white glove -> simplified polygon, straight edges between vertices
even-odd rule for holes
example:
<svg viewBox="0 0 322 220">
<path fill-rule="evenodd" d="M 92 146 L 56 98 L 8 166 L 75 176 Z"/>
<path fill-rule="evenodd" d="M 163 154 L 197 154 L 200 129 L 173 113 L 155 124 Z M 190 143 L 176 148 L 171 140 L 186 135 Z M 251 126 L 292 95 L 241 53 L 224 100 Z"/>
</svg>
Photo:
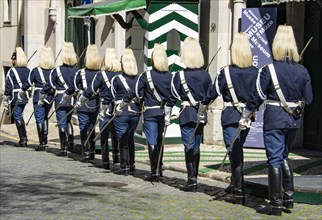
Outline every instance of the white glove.
<svg viewBox="0 0 322 220">
<path fill-rule="evenodd" d="M 70 99 L 71 95 L 68 95 L 65 93 L 64 92 L 61 100 L 59 104 L 61 105 L 64 104 Z"/>
<path fill-rule="evenodd" d="M 77 102 L 76 103 L 75 107 L 77 108 L 81 106 L 86 102 L 88 101 L 88 98 L 83 95 L 83 93 L 81 93 L 81 95 L 79 97 Z"/>
<path fill-rule="evenodd" d="M 108 108 L 108 105 L 102 105 L 102 107 L 100 113 L 98 115 L 98 119 L 102 121 L 104 121 L 105 115 L 106 117 L 106 112 Z"/>
<path fill-rule="evenodd" d="M 204 105 L 200 103 L 198 110 L 197 117 L 197 123 L 205 123 L 205 113 L 207 109 L 207 105 Z"/>
<path fill-rule="evenodd" d="M 26 92 L 21 89 L 20 89 L 17 96 L 18 102 L 22 102 L 23 101 L 23 97 L 26 96 Z"/>
<path fill-rule="evenodd" d="M 164 117 L 165 121 L 165 125 L 167 126 L 171 124 L 171 117 L 172 107 L 164 106 L 165 112 L 165 119 Z"/>
<path fill-rule="evenodd" d="M 5 95 L 3 97 L 3 102 L 4 110 L 8 111 L 9 109 L 9 103 L 10 97 Z"/>
<path fill-rule="evenodd" d="M 239 129 L 242 130 L 246 130 L 244 129 L 250 128 L 251 122 L 250 117 L 252 113 L 251 111 L 245 108 L 244 107 L 242 114 L 242 116 L 239 122 Z"/>
<path fill-rule="evenodd" d="M 121 115 L 123 110 L 131 103 L 127 103 L 122 100 L 123 101 L 116 106 L 116 110 L 115 114 L 117 115 Z"/>
<path fill-rule="evenodd" d="M 44 104 L 44 99 L 46 98 L 46 94 L 44 94 L 40 92 L 39 94 L 38 103 L 37 104 L 41 106 Z"/>
</svg>

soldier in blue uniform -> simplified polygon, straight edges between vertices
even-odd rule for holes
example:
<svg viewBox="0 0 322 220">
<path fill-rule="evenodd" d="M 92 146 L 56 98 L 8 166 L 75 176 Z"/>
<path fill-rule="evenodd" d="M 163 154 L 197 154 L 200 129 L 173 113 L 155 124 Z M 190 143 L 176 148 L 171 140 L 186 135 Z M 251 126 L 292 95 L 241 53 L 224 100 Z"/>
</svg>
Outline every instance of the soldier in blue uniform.
<svg viewBox="0 0 322 220">
<path fill-rule="evenodd" d="M 215 80 L 213 87 L 215 93 L 214 100 L 220 95 L 222 95 L 225 106 L 221 116 L 221 122 L 223 129 L 224 141 L 227 149 L 230 146 L 238 130 L 238 123 L 241 117 L 242 110 L 245 106 L 245 104 L 255 87 L 258 70 L 252 66 L 252 54 L 247 36 L 243 33 L 236 33 L 234 36 L 231 48 L 231 65 L 225 67 L 221 69 Z M 250 128 L 247 129 L 242 131 L 235 141 L 229 152 L 229 156 L 232 176 L 232 186 L 234 197 L 234 203 L 245 205 L 244 177 L 243 176 L 243 146 Z"/>
<path fill-rule="evenodd" d="M 197 188 L 197 180 L 200 157 L 200 145 L 204 126 L 207 121 L 206 114 L 207 105 L 210 103 L 212 93 L 212 84 L 210 74 L 201 69 L 204 65 L 204 60 L 202 51 L 199 43 L 195 38 L 187 37 L 184 42 L 182 47 L 180 56 L 182 61 L 186 67 L 183 71 L 179 71 L 174 75 L 171 86 L 172 95 L 170 97 L 171 101 L 166 105 L 165 110 L 166 124 L 169 123 L 171 111 L 171 109 L 175 104 L 176 100 L 182 101 L 182 107 L 180 117 L 180 124 L 182 140 L 184 145 L 185 159 L 188 176 L 188 181 L 180 190 L 196 192 Z"/>
<path fill-rule="evenodd" d="M 127 48 L 123 52 L 122 59 L 121 57 L 122 74 L 113 77 L 111 83 L 111 92 L 113 97 L 115 101 L 117 115 L 114 120 L 114 124 L 117 137 L 119 142 L 120 150 L 120 174 L 126 175 L 131 174 L 135 172 L 135 154 L 134 133 L 139 121 L 140 115 L 140 108 L 139 104 L 137 100 L 132 100 L 132 102 L 128 104 L 123 100 L 130 100 L 131 90 L 134 90 L 138 70 L 136 61 L 132 50 Z"/>
<path fill-rule="evenodd" d="M 293 208 L 293 196 L 294 188 L 292 167 L 288 156 L 294 140 L 296 132 L 301 125 L 301 115 L 304 109 L 304 104 L 310 104 L 313 99 L 311 80 L 308 72 L 306 68 L 298 63 L 300 59 L 292 27 L 285 25 L 280 25 L 274 38 L 272 47 L 274 62 L 266 66 L 259 72 L 256 84 L 257 88 L 250 97 L 243 112 L 239 125 L 240 129 L 245 129 L 248 122 L 249 115 L 265 100 L 265 106 L 263 134 L 266 153 L 267 154 L 269 197 L 270 201 L 268 206 L 260 207 L 257 211 L 261 213 L 280 216 L 284 207 L 287 209 Z"/>
<path fill-rule="evenodd" d="M 168 102 L 168 98 L 170 94 L 170 90 L 172 75 L 168 71 L 168 60 L 166 52 L 164 48 L 161 44 L 155 44 L 152 56 L 152 70 L 149 70 L 141 74 L 136 82 L 135 91 L 132 91 L 130 98 L 134 98 L 136 97 L 143 101 L 144 105 L 143 107 L 144 111 L 143 115 L 144 117 L 144 122 L 143 126 L 148 145 L 149 156 L 150 160 L 151 172 L 145 175 L 145 181 L 158 181 L 160 174 L 160 167 L 156 167 L 161 165 L 162 148 L 161 143 L 162 145 L 163 134 L 165 125 L 164 112 L 164 105 Z M 124 102 L 129 102 L 132 100 L 127 100 L 127 97 L 123 98 Z M 161 157 L 158 165 L 159 156 Z M 159 168 L 159 173 L 156 172 Z"/>
<path fill-rule="evenodd" d="M 114 103 L 111 99 L 111 79 L 116 75 L 121 74 L 121 65 L 114 48 L 106 48 L 105 59 L 105 70 L 101 71 L 96 74 L 90 87 L 88 87 L 84 94 L 79 97 L 79 103 L 82 104 L 86 102 L 93 94 L 96 95 L 99 93 L 101 104 L 101 108 L 100 112 L 98 116 L 100 120 L 99 123 L 100 131 L 100 135 L 102 162 L 102 167 L 105 169 L 110 169 L 109 162 L 109 153 L 108 142 L 109 134 L 111 135 L 112 147 L 112 152 L 113 164 L 119 163 L 119 157 L 118 142 L 116 136 L 113 121 L 106 129 L 102 130 L 106 123 L 108 123 L 114 110 Z"/>
<path fill-rule="evenodd" d="M 31 87 L 34 86 L 34 93 L 33 100 L 34 112 L 39 140 L 39 144 L 35 150 L 38 151 L 42 151 L 46 150 L 47 146 L 48 126 L 48 115 L 50 110 L 52 106 L 52 103 L 54 99 L 54 92 L 50 93 L 46 98 L 43 105 L 38 105 L 39 96 L 40 92 L 43 88 L 48 81 L 49 83 L 49 77 L 50 73 L 55 66 L 55 62 L 52 50 L 49 46 L 43 46 L 40 52 L 39 62 L 39 66 L 31 70 L 28 77 L 28 81 L 24 82 L 21 89 L 18 94 L 18 99 L 22 99 L 22 97 L 26 95 L 26 91 Z"/>
<path fill-rule="evenodd" d="M 49 80 L 46 84 L 44 88 L 40 93 L 39 98 L 39 104 L 42 105 L 46 96 L 48 96 L 53 93 L 53 90 L 56 90 L 55 102 L 56 116 L 56 120 L 58 121 L 60 144 L 60 150 L 57 154 L 57 156 L 67 156 L 67 150 L 72 151 L 74 146 L 74 140 L 73 127 L 71 123 L 71 114 L 66 117 L 64 116 L 73 108 L 74 102 L 74 98 L 70 95 L 65 94 L 65 91 L 73 86 L 75 73 L 77 72 L 77 69 L 73 67 L 77 62 L 77 57 L 74 48 L 73 44 L 70 42 L 65 42 L 62 48 L 61 55 L 62 65 L 57 67 L 50 72 Z M 61 121 L 62 117 L 65 119 Z"/>
<path fill-rule="evenodd" d="M 21 47 L 16 47 L 16 51 L 11 56 L 13 66 L 8 72 L 6 76 L 5 85 L 4 97 L 3 98 L 4 109 L 8 111 L 10 105 L 12 113 L 18 132 L 20 140 L 18 146 L 23 147 L 27 147 L 27 135 L 25 123 L 23 117 L 23 112 L 27 102 L 28 102 L 28 98 L 25 94 L 19 101 L 18 98 L 18 93 L 22 87 L 22 82 L 28 81 L 29 68 L 26 67 L 27 63 L 27 59 L 25 53 Z"/>
<path fill-rule="evenodd" d="M 95 159 L 95 140 L 94 142 L 95 134 L 95 130 L 91 134 L 89 138 L 88 144 L 84 145 L 92 128 L 93 130 L 97 118 L 99 107 L 99 100 L 97 94 L 88 98 L 90 99 L 83 104 L 85 105 L 76 104 L 79 125 L 81 142 L 82 148 L 82 161 L 85 162 Z M 85 58 L 85 67 L 77 72 L 74 79 L 74 88 L 70 88 L 66 93 L 70 95 L 74 92 L 73 90 L 75 89 L 76 92 L 80 92 L 80 94 L 84 94 L 88 87 L 90 87 L 95 75 L 100 71 L 101 63 L 101 59 L 96 45 L 88 45 L 87 48 Z"/>
</svg>

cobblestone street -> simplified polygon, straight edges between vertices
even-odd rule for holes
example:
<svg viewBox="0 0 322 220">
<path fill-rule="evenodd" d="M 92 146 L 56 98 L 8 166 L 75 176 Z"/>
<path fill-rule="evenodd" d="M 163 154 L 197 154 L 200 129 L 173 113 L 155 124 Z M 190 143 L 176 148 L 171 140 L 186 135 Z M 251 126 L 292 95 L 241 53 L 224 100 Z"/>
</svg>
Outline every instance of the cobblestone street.
<svg viewBox="0 0 322 220">
<path fill-rule="evenodd" d="M 0 145 L 0 160 L 1 170 L 0 174 L 1 180 L 0 187 L 0 219 L 7 219 L 265 219 L 276 219 L 276 217 L 265 216 L 257 214 L 254 209 L 265 200 L 258 198 L 248 195 L 246 207 L 229 203 L 230 195 L 226 195 L 223 190 L 228 184 L 206 178 L 199 178 L 199 187 L 197 193 L 186 193 L 179 190 L 180 185 L 184 184 L 186 177 L 185 173 L 175 172 L 166 170 L 161 182 L 152 184 L 143 180 L 144 175 L 149 168 L 146 164 L 136 163 L 137 171 L 134 176 L 121 176 L 116 174 L 117 166 L 114 173 L 99 168 L 99 160 L 96 159 L 93 163 L 80 163 L 76 155 L 69 158 L 60 158 L 49 152 L 37 152 L 30 148 L 18 148 L 7 145 Z M 283 213 L 282 219 L 322 219 L 321 206 L 302 204 L 296 204 L 292 213 Z"/>
</svg>

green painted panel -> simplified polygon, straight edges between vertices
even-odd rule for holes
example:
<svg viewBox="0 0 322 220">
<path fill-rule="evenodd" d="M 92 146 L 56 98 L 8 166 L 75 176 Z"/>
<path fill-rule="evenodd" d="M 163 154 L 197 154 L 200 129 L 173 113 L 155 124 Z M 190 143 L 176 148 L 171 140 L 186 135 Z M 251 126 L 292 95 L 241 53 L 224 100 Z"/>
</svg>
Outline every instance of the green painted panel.
<svg viewBox="0 0 322 220">
<path fill-rule="evenodd" d="M 149 14 L 155 13 L 155 12 L 160 10 L 168 6 L 173 3 L 176 3 L 180 5 L 186 9 L 196 14 L 200 13 L 199 12 L 199 7 L 198 3 L 199 1 L 192 2 L 182 1 L 164 1 L 160 2 L 150 2 L 152 3 L 148 6 L 148 10 Z"/>
<path fill-rule="evenodd" d="M 148 31 L 152 31 L 157 29 L 166 24 L 174 20 L 177 21 L 185 26 L 186 26 L 195 31 L 198 32 L 198 23 L 195 23 L 188 19 L 175 12 L 172 13 L 154 22 L 149 24 L 148 29 Z M 179 29 L 178 32 L 180 31 Z M 174 28 L 175 30 L 175 27 Z"/>
</svg>

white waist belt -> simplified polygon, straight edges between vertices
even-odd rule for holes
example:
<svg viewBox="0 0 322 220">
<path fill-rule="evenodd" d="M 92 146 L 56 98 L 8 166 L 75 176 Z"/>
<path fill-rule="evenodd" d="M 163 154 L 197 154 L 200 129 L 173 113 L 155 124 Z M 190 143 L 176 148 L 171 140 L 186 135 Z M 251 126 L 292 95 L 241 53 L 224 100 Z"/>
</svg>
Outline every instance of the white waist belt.
<svg viewBox="0 0 322 220">
<path fill-rule="evenodd" d="M 183 101 L 181 104 L 181 106 L 191 106 L 191 105 L 189 101 Z"/>
<path fill-rule="evenodd" d="M 272 100 L 266 100 L 266 104 L 270 105 L 283 107 L 282 103 L 280 101 Z M 297 103 L 291 102 L 286 102 L 289 107 L 297 107 L 298 105 Z"/>
<path fill-rule="evenodd" d="M 162 108 L 160 106 L 144 106 L 145 109 L 153 109 Z"/>
<path fill-rule="evenodd" d="M 232 103 L 234 102 L 224 102 L 224 106 L 229 107 L 231 107 L 236 106 Z M 239 102 L 238 105 L 240 107 L 246 107 L 246 104 L 244 103 Z"/>
<path fill-rule="evenodd" d="M 66 90 L 56 90 L 56 91 L 57 94 L 61 94 L 65 93 Z"/>
</svg>

